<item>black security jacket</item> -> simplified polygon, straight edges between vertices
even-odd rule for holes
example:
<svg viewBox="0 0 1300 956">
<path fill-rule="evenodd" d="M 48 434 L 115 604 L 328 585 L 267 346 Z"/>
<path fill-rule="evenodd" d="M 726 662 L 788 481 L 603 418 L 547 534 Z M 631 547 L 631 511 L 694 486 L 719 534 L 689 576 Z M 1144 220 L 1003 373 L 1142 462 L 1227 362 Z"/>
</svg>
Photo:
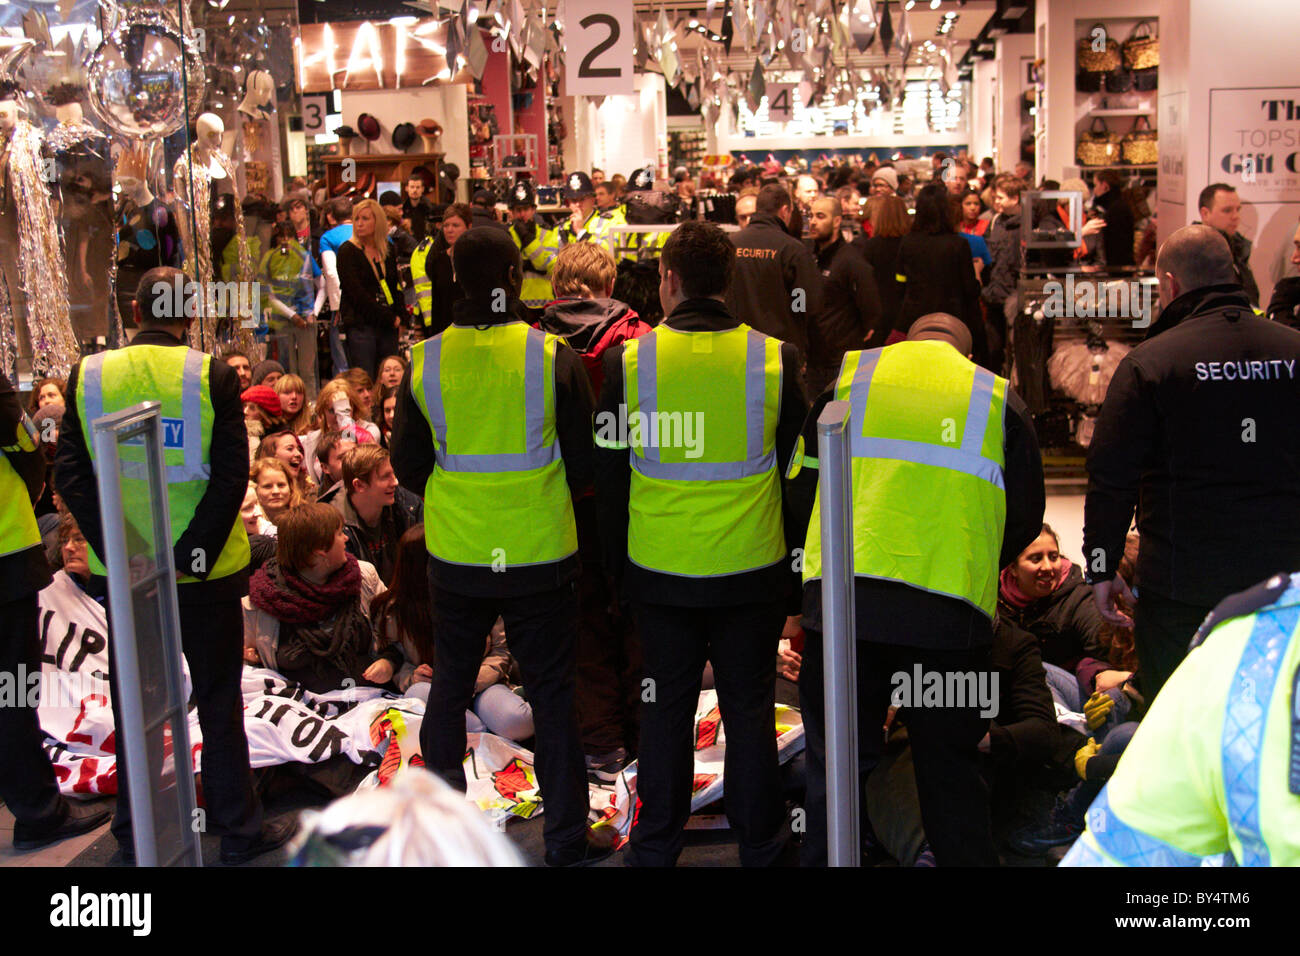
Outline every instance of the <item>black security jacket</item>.
<svg viewBox="0 0 1300 956">
<path fill-rule="evenodd" d="M 1084 559 L 1093 581 L 1110 579 L 1116 571 L 1135 509 L 1141 540 L 1137 569 L 1139 587 L 1183 603 L 1213 605 L 1226 595 L 1246 588 L 1275 573 L 1300 568 L 1300 332 L 1255 316 L 1241 287 L 1227 284 L 1188 292 L 1165 308 L 1150 337 L 1121 361 L 1110 383 L 1088 454 L 1089 488 L 1085 506 Z"/>
</svg>

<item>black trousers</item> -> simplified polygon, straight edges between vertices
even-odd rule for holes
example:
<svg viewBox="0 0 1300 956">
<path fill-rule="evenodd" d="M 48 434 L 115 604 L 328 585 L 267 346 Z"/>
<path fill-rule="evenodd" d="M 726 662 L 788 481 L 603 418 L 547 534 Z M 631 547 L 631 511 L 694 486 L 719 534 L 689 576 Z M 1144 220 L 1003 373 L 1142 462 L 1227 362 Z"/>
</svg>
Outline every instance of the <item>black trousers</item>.
<svg viewBox="0 0 1300 956">
<path fill-rule="evenodd" d="M 694 771 L 693 725 L 705 662 L 711 661 L 725 735 L 724 800 L 727 817 L 738 839 L 743 866 L 771 865 L 780 856 L 788 837 L 779 772 L 774 724 L 776 651 L 785 617 L 783 602 L 777 600 L 754 605 L 704 608 L 668 606 L 637 602 L 636 615 L 641 634 L 646 678 L 652 680 L 653 701 L 643 696 L 637 786 L 640 808 L 631 835 L 625 863 L 637 866 L 674 866 L 683 846 L 683 829 L 689 817 Z"/>
<path fill-rule="evenodd" d="M 608 754 L 622 747 L 634 758 L 638 749 L 640 689 L 642 670 L 640 643 L 633 620 L 617 613 L 617 600 L 603 565 L 593 495 L 575 502 L 575 515 L 582 572 L 578 581 L 580 614 L 578 627 L 576 703 L 584 753 L 594 756 Z"/>
<path fill-rule="evenodd" d="M 1134 641 L 1140 669 L 1140 686 L 1148 706 L 1187 654 L 1191 640 L 1202 622 L 1213 608 L 1209 606 L 1185 604 L 1143 589 L 1135 610 Z"/>
<path fill-rule="evenodd" d="M 372 379 L 376 377 L 379 363 L 384 357 L 397 352 L 400 333 L 396 327 L 379 329 L 369 326 L 354 325 L 346 328 L 345 353 L 351 367 L 363 368 Z"/>
<path fill-rule="evenodd" d="M 979 743 L 990 725 L 976 706 L 903 708 L 898 716 L 906 722 L 911 745 L 920 807 L 926 836 L 941 866 L 997 866 L 998 859 L 992 838 L 988 787 L 981 774 Z M 911 676 L 917 663 L 926 672 L 989 672 L 989 649 L 937 650 L 858 641 L 857 647 L 857 694 L 860 785 L 884 754 L 884 726 L 893 689 L 892 675 L 901 672 Z M 807 630 L 799 683 L 807 758 L 806 804 L 807 828 L 801 863 L 807 867 L 827 864 L 827 832 L 823 644 L 822 633 Z"/>
<path fill-rule="evenodd" d="M 55 775 L 42 746 L 43 737 L 36 708 L 27 706 L 28 675 L 40 674 L 41 650 L 37 594 L 33 594 L 0 605 L 0 672 L 14 681 L 17 698 L 13 706 L 0 706 L 0 797 L 19 823 L 40 827 L 60 824 L 67 813 L 67 805 L 58 788 Z"/>
<path fill-rule="evenodd" d="M 207 830 L 222 837 L 224 848 L 240 851 L 255 841 L 262 829 L 262 806 L 254 795 L 244 721 L 241 685 L 243 642 L 243 615 L 238 598 L 213 603 L 181 604 L 179 610 L 183 652 L 189 667 L 192 685 L 192 700 L 196 706 L 203 740 L 200 765 Z M 131 810 L 126 780 L 130 770 L 121 747 L 118 751 L 118 803 L 111 830 L 121 845 L 132 843 Z M 116 668 L 109 667 L 114 725 L 122 727 Z"/>
<path fill-rule="evenodd" d="M 463 766 L 467 743 L 465 719 L 484 652 L 486 637 L 498 616 L 503 617 L 510 653 L 518 660 L 534 717 L 536 773 L 544 803 L 544 838 L 548 851 L 569 848 L 585 838 L 589 808 L 589 798 L 574 701 L 576 640 L 578 609 L 576 585 L 570 584 L 549 592 L 504 598 L 477 598 L 450 592 L 432 583 L 435 657 L 427 707 L 419 736 L 425 765 L 461 793 L 467 789 Z"/>
</svg>

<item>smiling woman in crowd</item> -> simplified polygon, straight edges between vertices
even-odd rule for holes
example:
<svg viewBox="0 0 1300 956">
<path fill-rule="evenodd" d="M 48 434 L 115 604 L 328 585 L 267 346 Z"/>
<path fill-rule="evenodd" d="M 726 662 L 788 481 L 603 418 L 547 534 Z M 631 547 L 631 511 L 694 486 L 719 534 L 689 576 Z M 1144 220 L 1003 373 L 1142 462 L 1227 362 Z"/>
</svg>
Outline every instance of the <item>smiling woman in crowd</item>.
<svg viewBox="0 0 1300 956">
<path fill-rule="evenodd" d="M 285 464 L 302 502 L 311 502 L 317 499 L 317 486 L 305 466 L 305 455 L 302 444 L 298 436 L 287 430 L 270 435 L 263 439 L 257 451 L 257 458 L 274 458 Z"/>
<path fill-rule="evenodd" d="M 288 467 L 285 463 L 277 458 L 258 458 L 250 468 L 250 478 L 256 493 L 258 504 L 267 520 L 278 528 L 280 520 L 287 512 L 303 503 Z"/>
</svg>

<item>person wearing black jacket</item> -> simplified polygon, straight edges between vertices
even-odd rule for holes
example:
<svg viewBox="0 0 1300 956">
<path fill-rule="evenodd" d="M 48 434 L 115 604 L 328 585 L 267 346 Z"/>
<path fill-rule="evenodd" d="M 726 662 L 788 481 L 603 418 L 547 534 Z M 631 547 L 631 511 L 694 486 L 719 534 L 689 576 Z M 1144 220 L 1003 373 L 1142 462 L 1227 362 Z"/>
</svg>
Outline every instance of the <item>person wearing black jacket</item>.
<svg viewBox="0 0 1300 956">
<path fill-rule="evenodd" d="M 870 340 L 874 346 L 882 346 L 905 339 L 908 326 L 901 323 L 900 317 L 905 286 L 897 279 L 897 261 L 902 239 L 911 228 L 911 217 L 903 200 L 893 196 L 883 196 L 873 200 L 869 235 L 866 230 L 852 241 L 853 247 L 859 250 L 872 268 L 881 301 L 881 318 Z"/>
<path fill-rule="evenodd" d="M 808 395 L 817 396 L 837 375 L 844 352 L 865 346 L 884 344 L 871 340 L 881 320 L 881 302 L 872 267 L 857 250 L 845 242 L 841 234 L 842 217 L 838 200 L 824 197 L 813 201 L 811 216 L 811 233 L 816 260 L 825 282 L 823 308 L 809 328 L 810 343 L 805 381 Z"/>
<path fill-rule="evenodd" d="M 248 447 L 237 373 L 222 361 L 210 360 L 208 373 L 212 418 L 207 460 L 210 470 L 207 486 L 186 527 L 173 526 L 176 574 L 199 579 L 177 585 L 182 646 L 190 670 L 203 740 L 202 768 L 206 805 L 212 829 L 222 835 L 221 861 L 239 864 L 284 844 L 296 831 L 296 820 L 262 827 L 262 807 L 254 794 L 242 710 L 241 673 L 243 651 L 241 599 L 248 589 L 248 569 L 244 568 L 214 580 L 206 580 L 238 520 L 248 484 Z M 56 487 L 96 555 L 105 553 L 95 465 L 86 441 L 91 422 L 80 422 L 78 394 L 82 386 L 80 362 L 68 376 L 68 402 L 56 457 Z M 147 346 L 183 349 L 189 317 L 170 317 L 164 301 L 182 275 L 178 269 L 163 267 L 142 276 L 134 304 L 134 319 L 141 328 L 128 348 Z M 130 809 L 125 783 L 130 769 L 119 752 L 119 795 L 112 831 L 118 841 L 124 862 L 134 862 Z M 115 726 L 121 727 L 116 671 L 110 671 Z M 213 556 L 203 567 L 195 563 L 195 554 Z"/>
<path fill-rule="evenodd" d="M 921 316 L 939 312 L 957 316 L 965 323 L 972 336 L 974 362 L 985 366 L 988 360 L 985 330 L 979 306 L 979 284 L 976 278 L 969 243 L 955 228 L 946 186 L 941 183 L 928 183 L 918 194 L 912 231 L 901 240 L 896 271 L 905 288 L 899 319 L 901 324 L 908 327 Z"/>
<path fill-rule="evenodd" d="M 792 213 L 792 199 L 783 186 L 770 184 L 761 190 L 756 200 L 756 210 L 746 228 L 728 235 L 736 249 L 735 276 L 728 289 L 726 302 L 729 313 L 754 329 L 795 345 L 805 357 L 809 346 L 809 326 L 819 314 L 823 303 L 822 278 L 812 255 L 802 242 L 788 231 Z"/>
<path fill-rule="evenodd" d="M 1107 267 L 1135 266 L 1135 250 L 1134 241 L 1135 223 L 1134 216 L 1122 188 L 1122 178 L 1117 170 L 1102 170 L 1097 173 L 1093 190 L 1094 205 L 1106 224 L 1101 237 L 1103 253 Z"/>
<path fill-rule="evenodd" d="M 340 304 L 341 321 L 346 337 L 346 353 L 352 367 L 363 368 L 372 379 L 377 376 L 378 363 L 384 356 L 396 353 L 401 319 L 406 314 L 402 295 L 396 248 L 386 241 L 387 220 L 382 207 L 373 200 L 362 200 L 353 209 L 353 236 L 339 245 L 337 266 L 341 291 Z"/>
<path fill-rule="evenodd" d="M 607 425 L 640 410 L 628 407 L 623 354 L 632 346 L 622 344 L 605 352 L 604 379 L 597 413 L 596 494 L 606 563 L 633 604 L 641 637 L 645 676 L 654 689 L 652 702 L 643 695 L 637 788 L 641 806 L 630 837 L 628 865 L 673 866 L 682 850 L 682 830 L 690 814 L 694 751 L 691 730 L 705 660 L 712 664 L 726 734 L 727 816 L 737 834 L 743 865 L 772 866 L 782 856 L 788 834 L 781 798 L 773 719 L 778 641 L 797 615 L 797 592 L 783 495 L 779 507 L 762 504 L 780 493 L 777 473 L 750 472 L 773 485 L 707 479 L 711 464 L 677 466 L 683 476 L 633 484 L 631 440 L 611 436 Z M 680 382 L 728 369 L 708 347 L 716 335 L 743 327 L 724 302 L 728 281 L 732 281 L 735 252 L 725 233 L 709 222 L 684 222 L 665 243 L 660 260 L 660 294 L 666 318 L 655 330 L 635 341 L 638 363 L 653 348 L 657 382 L 667 393 L 687 395 Z M 738 533 L 779 547 L 778 559 L 765 564 L 749 553 L 738 561 L 761 566 L 697 576 L 661 570 L 665 565 L 643 555 L 654 567 L 638 564 L 629 548 L 630 513 L 636 513 L 643 526 L 642 546 L 662 556 L 661 536 L 676 510 L 692 515 L 693 535 L 672 545 L 688 555 L 716 555 Z M 806 406 L 799 383 L 797 351 L 791 343 L 780 343 L 780 408 L 759 449 L 750 444 L 747 455 L 758 455 L 771 444 L 778 463 L 793 453 Z M 693 362 L 684 368 L 680 350 L 661 343 L 682 334 L 691 337 Z M 711 412 L 684 410 L 679 414 L 717 423 Z M 718 437 L 716 448 L 735 447 L 731 438 Z M 734 526 L 737 516 L 753 525 L 740 532 Z"/>
<path fill-rule="evenodd" d="M 0 515 L 0 672 L 14 680 L 18 699 L 0 708 L 0 797 L 15 818 L 13 838 L 15 850 L 33 850 L 98 827 L 108 819 L 108 809 L 69 803 L 60 792 L 51 764 L 43 749 L 43 737 L 35 701 L 28 700 L 28 676 L 41 672 L 42 640 L 39 628 L 38 592 L 53 579 L 43 546 L 38 538 L 32 503 L 39 498 L 45 482 L 46 462 L 39 433 L 31 428 L 19 397 L 9 379 L 0 372 L 0 486 L 17 493 L 15 498 L 5 500 Z"/>
<path fill-rule="evenodd" d="M 1089 486 L 1085 505 L 1084 558 L 1102 617 L 1114 624 L 1130 623 L 1114 606 L 1117 593 L 1128 598 L 1128 587 L 1116 575 L 1135 508 L 1141 543 L 1136 572 L 1139 588 L 1134 637 L 1148 704 L 1185 655 L 1198 624 L 1220 600 L 1278 572 L 1300 567 L 1300 402 L 1300 332 L 1255 316 L 1236 276 L 1232 254 L 1221 234 L 1206 225 L 1192 225 L 1174 232 L 1156 257 L 1163 311 L 1144 342 L 1124 357 L 1112 377 L 1088 453 Z"/>
<path fill-rule="evenodd" d="M 891 699 L 891 674 L 912 673 L 916 666 L 927 672 L 986 672 L 994 626 L 984 611 L 958 598 L 934 594 L 898 580 L 855 576 L 855 602 L 860 611 L 856 616 L 860 771 L 868 774 L 881 754 L 881 737 L 876 731 Z M 980 717 L 977 707 L 922 707 L 909 713 L 909 730 L 928 835 L 940 865 L 992 865 L 997 861 L 989 828 L 988 794 L 979 777 Z M 1042 463 L 1032 422 L 1024 403 L 1008 385 L 1005 400 L 1002 477 L 1006 509 L 1003 527 L 986 529 L 1001 541 L 999 568 L 1011 563 L 1040 532 L 1045 502 Z M 825 746 L 823 713 L 822 616 L 820 581 L 811 581 L 804 587 L 803 626 L 806 635 L 799 684 L 808 755 L 807 832 L 802 853 L 805 865 L 826 864 Z M 803 426 L 803 452 L 791 462 L 788 494 L 798 518 L 795 540 L 804 540 L 818 490 L 817 420 L 834 394 L 828 389 L 814 404 Z M 909 331 L 909 340 L 936 337 L 969 358 L 972 346 L 969 330 L 956 316 L 925 316 Z M 927 501 L 880 501 L 871 504 L 886 510 L 926 509 Z M 909 549 L 950 547 L 946 540 L 902 542 Z M 862 503 L 855 486 L 855 505 Z"/>
<path fill-rule="evenodd" d="M 466 744 L 464 713 L 471 700 L 483 652 L 483 638 L 499 615 L 504 618 L 512 653 L 519 662 L 535 716 L 538 777 L 547 808 L 544 835 L 548 865 L 591 864 L 613 851 L 587 827 L 588 787 L 574 704 L 574 666 L 578 611 L 576 591 L 579 563 L 576 552 L 558 560 L 485 565 L 453 562 L 430 553 L 429 573 L 434 609 L 436 663 L 420 742 L 427 766 L 460 791 L 466 787 L 462 764 Z M 427 506 L 431 496 L 442 487 L 472 487 L 459 469 L 447 470 L 447 441 L 464 448 L 494 412 L 490 404 L 481 404 L 472 422 L 457 418 L 448 395 L 486 389 L 484 378 L 518 381 L 506 364 L 494 367 L 492 349 L 480 348 L 461 361 L 484 363 L 471 375 L 441 364 L 439 386 L 446 409 L 440 423 L 440 445 L 436 447 L 430 421 L 412 389 L 412 374 L 453 331 L 449 330 L 418 344 L 399 388 L 391 445 L 393 467 L 402 485 L 425 490 L 427 535 L 432 523 L 449 519 Z M 487 333 L 515 323 L 522 272 L 519 252 L 506 230 L 470 229 L 453 247 L 455 273 L 466 298 L 454 306 L 454 329 L 481 342 L 493 341 Z M 550 365 L 554 401 L 548 401 L 544 429 L 553 431 L 570 497 L 577 499 L 592 482 L 592 389 L 579 356 L 560 344 Z M 557 523 L 573 517 L 550 512 L 539 500 L 499 501 L 525 520 Z M 500 548 L 495 541 L 478 542 L 484 552 Z M 519 471 L 499 473 L 517 483 Z M 497 299 L 503 288 L 507 294 L 503 309 Z M 461 394 L 460 401 L 474 402 L 471 394 Z"/>
</svg>

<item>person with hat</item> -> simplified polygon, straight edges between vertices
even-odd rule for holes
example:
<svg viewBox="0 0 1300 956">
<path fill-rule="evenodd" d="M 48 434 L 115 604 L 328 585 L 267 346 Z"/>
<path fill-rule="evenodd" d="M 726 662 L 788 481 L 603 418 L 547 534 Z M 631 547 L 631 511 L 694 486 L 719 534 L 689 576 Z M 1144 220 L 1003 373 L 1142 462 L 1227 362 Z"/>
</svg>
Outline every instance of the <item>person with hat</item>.
<svg viewBox="0 0 1300 956">
<path fill-rule="evenodd" d="M 865 777 L 884 754 L 880 728 L 900 686 L 896 675 L 933 674 L 948 688 L 956 678 L 988 684 L 1000 569 L 1012 563 L 1041 532 L 1045 498 L 1042 463 L 1029 411 L 1005 380 L 971 362 L 972 335 L 964 322 L 946 313 L 918 317 L 904 341 L 883 348 L 845 353 L 837 381 L 815 401 L 787 471 L 790 493 L 807 528 L 802 560 L 804 645 L 799 683 L 808 754 L 804 864 L 824 866 L 827 856 L 821 540 L 817 420 L 834 397 L 850 403 L 853 570 L 856 607 L 857 710 L 861 776 Z M 980 773 L 982 753 L 988 753 L 990 724 L 987 709 L 964 694 L 935 702 L 917 689 L 902 702 L 901 716 L 908 728 L 924 830 L 939 866 L 996 865 L 988 792 Z"/>
<path fill-rule="evenodd" d="M 634 171 L 625 186 L 623 206 L 618 207 L 620 225 L 667 225 L 675 222 L 676 199 L 665 192 L 655 190 L 654 168 L 647 166 Z M 661 232 L 627 234 L 622 241 L 622 258 L 634 262 L 658 257 L 671 232 L 666 230 Z"/>
<path fill-rule="evenodd" d="M 471 701 L 483 655 L 483 637 L 501 616 L 533 707 L 536 732 L 536 772 L 546 810 L 543 818 L 547 865 L 588 865 L 611 854 L 613 829 L 588 827 L 589 795 L 574 703 L 578 602 L 575 584 L 580 569 L 573 501 L 592 481 L 591 387 L 580 357 L 560 339 L 517 320 L 515 307 L 523 276 L 518 249 L 506 233 L 491 229 L 468 229 L 452 247 L 455 278 L 465 297 L 454 305 L 454 324 L 413 347 L 411 364 L 399 387 L 391 444 L 393 469 L 406 488 L 423 488 L 436 663 L 419 737 L 425 766 L 461 792 L 465 791 L 466 709 Z"/>
<path fill-rule="evenodd" d="M 496 198 L 488 189 L 480 189 L 474 192 L 471 204 L 472 226 L 487 226 L 503 230 L 509 229 L 497 215 L 495 207 Z"/>
<path fill-rule="evenodd" d="M 44 486 L 47 467 L 42 434 L 26 416 L 18 393 L 7 377 L 0 373 L 0 499 L 5 503 L 0 512 L 0 674 L 41 674 L 42 645 L 37 594 L 53 580 L 33 508 Z M 62 796 L 53 770 L 43 747 L 44 738 L 36 707 L 28 705 L 28 694 L 21 692 L 0 711 L 0 798 L 14 817 L 13 843 L 16 850 L 34 850 L 93 829 L 107 821 L 110 812 L 103 807 L 70 802 Z M 27 683 L 20 678 L 18 684 L 25 692 Z M 62 406 L 47 406 L 48 411 Z"/>
<path fill-rule="evenodd" d="M 536 191 L 530 181 L 521 179 L 513 187 L 510 194 L 511 223 L 508 228 L 512 239 L 520 251 L 523 271 L 523 279 L 520 298 L 526 308 L 541 311 L 554 297 L 549 276 L 559 249 L 558 232 L 536 222 Z"/>
<path fill-rule="evenodd" d="M 243 623 L 240 600 L 247 591 L 250 548 L 240 510 L 247 491 L 249 459 L 236 373 L 229 366 L 183 344 L 192 318 L 171 307 L 169 291 L 184 278 L 179 269 L 164 267 L 148 271 L 140 282 L 132 309 L 140 330 L 127 347 L 89 355 L 73 368 L 68 380 L 68 404 L 56 457 L 57 490 L 88 541 L 91 574 L 105 577 L 104 547 L 92 422 L 135 405 L 145 397 L 162 404 L 160 412 L 174 440 L 165 447 L 164 502 L 170 513 L 182 647 L 189 667 L 203 742 L 201 766 L 208 832 L 221 834 L 221 862 L 238 865 L 285 844 L 297 829 L 295 819 L 264 826 L 260 802 L 254 793 L 243 717 L 241 688 Z M 112 825 L 123 863 L 135 863 L 127 779 L 148 769 L 133 765 L 119 748 L 117 812 Z M 152 504 L 147 483 L 125 471 L 119 477 L 127 527 L 150 527 Z M 122 728 L 117 671 L 109 670 L 115 727 Z M 123 445 L 122 455 L 139 457 L 144 451 Z M 268 392 L 279 406 L 273 390 L 255 385 L 249 392 Z"/>
<path fill-rule="evenodd" d="M 895 170 L 888 166 L 880 166 L 871 174 L 870 189 L 870 196 L 875 197 L 897 195 L 899 186 L 899 179 Z"/>
<path fill-rule="evenodd" d="M 558 227 L 559 246 L 579 241 L 594 242 L 604 245 L 613 255 L 617 255 L 610 229 L 611 219 L 601 214 L 595 207 L 594 188 L 590 177 L 584 172 L 578 171 L 569 174 L 565 181 L 564 198 L 571 211 L 570 217 Z"/>
</svg>

